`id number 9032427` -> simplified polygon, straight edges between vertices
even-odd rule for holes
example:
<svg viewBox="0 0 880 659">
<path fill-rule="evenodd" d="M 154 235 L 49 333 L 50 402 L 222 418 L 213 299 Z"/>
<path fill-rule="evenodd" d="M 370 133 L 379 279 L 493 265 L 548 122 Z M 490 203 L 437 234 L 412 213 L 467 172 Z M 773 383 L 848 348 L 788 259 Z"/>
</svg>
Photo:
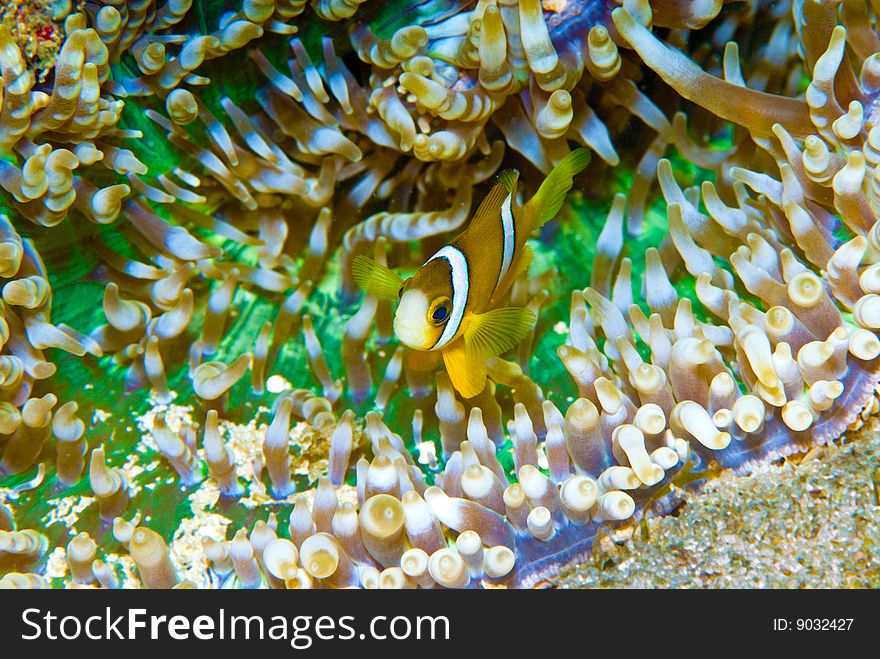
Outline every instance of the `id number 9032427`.
<svg viewBox="0 0 880 659">
<path fill-rule="evenodd" d="M 855 618 L 799 618 L 795 619 L 777 618 L 773 620 L 773 630 L 776 631 L 849 631 L 852 627 Z"/>
</svg>

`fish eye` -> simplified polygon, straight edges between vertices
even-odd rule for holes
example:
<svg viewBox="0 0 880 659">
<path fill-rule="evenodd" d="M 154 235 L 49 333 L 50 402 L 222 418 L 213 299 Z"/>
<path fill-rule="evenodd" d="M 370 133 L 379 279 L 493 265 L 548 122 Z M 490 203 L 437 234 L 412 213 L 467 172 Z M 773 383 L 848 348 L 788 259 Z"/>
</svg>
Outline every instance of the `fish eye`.
<svg viewBox="0 0 880 659">
<path fill-rule="evenodd" d="M 449 318 L 451 303 L 448 298 L 441 298 L 439 302 L 436 305 L 431 313 L 431 319 L 435 325 L 439 325 L 445 322 Z"/>
</svg>

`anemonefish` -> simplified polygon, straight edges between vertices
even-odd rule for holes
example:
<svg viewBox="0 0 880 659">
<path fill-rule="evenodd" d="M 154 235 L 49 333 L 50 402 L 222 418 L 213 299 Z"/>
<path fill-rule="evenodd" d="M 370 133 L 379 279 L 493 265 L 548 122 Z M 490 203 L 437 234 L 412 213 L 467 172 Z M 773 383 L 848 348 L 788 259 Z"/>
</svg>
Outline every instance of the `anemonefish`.
<svg viewBox="0 0 880 659">
<path fill-rule="evenodd" d="M 468 226 L 461 234 L 430 257 L 410 278 L 405 280 L 390 269 L 364 256 L 356 256 L 352 266 L 353 279 L 360 288 L 380 298 L 399 300 L 393 323 L 396 338 L 413 350 L 409 358 L 410 366 L 418 370 L 429 370 L 443 361 L 453 386 L 465 399 L 479 395 L 485 386 L 487 375 L 486 361 L 516 346 L 534 326 L 536 316 L 527 308 L 504 306 L 505 298 L 515 278 L 529 267 L 533 255 L 526 242 L 532 231 L 542 226 L 558 213 L 577 173 L 586 168 L 590 153 L 585 149 L 577 149 L 561 160 L 545 179 L 532 199 L 523 205 L 517 204 L 518 171 L 509 170 L 499 175 L 498 182 L 483 200 Z"/>
</svg>

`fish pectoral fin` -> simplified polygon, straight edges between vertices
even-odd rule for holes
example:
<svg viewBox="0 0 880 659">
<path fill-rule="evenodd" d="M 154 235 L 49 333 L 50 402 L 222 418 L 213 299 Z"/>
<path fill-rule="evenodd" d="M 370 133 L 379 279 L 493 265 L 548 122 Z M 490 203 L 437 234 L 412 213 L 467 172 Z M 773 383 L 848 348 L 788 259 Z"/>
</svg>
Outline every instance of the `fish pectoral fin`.
<svg viewBox="0 0 880 659">
<path fill-rule="evenodd" d="M 444 349 L 442 353 L 444 363 L 453 386 L 464 398 L 472 398 L 480 394 L 485 389 L 487 368 L 484 361 L 471 359 L 468 355 L 464 342 L 456 342 L 455 347 Z"/>
<path fill-rule="evenodd" d="M 471 316 L 464 334 L 466 352 L 469 362 L 476 362 L 485 365 L 486 360 L 499 355 L 516 346 L 533 329 L 537 316 L 530 310 L 523 307 L 502 307 L 482 314 Z"/>
<path fill-rule="evenodd" d="M 408 365 L 412 370 L 419 371 L 429 371 L 434 369 L 441 361 L 441 356 L 438 352 L 413 350 L 408 357 Z"/>
<path fill-rule="evenodd" d="M 397 300 L 399 291 L 404 282 L 403 278 L 398 275 L 389 268 L 366 256 L 359 255 L 354 258 L 352 265 L 352 275 L 357 286 L 366 292 L 382 299 Z"/>
<path fill-rule="evenodd" d="M 533 198 L 526 204 L 526 208 L 533 219 L 532 229 L 539 228 L 557 215 L 573 182 L 573 177 L 587 166 L 590 160 L 590 151 L 584 148 L 578 148 L 570 153 L 558 163 L 548 175 Z"/>
</svg>

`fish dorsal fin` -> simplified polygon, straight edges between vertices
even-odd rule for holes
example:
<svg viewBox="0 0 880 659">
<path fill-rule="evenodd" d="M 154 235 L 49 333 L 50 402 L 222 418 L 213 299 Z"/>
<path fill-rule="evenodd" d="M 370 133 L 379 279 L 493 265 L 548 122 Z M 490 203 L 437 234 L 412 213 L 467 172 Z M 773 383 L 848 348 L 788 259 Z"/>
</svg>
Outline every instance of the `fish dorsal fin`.
<svg viewBox="0 0 880 659">
<path fill-rule="evenodd" d="M 519 175 L 518 171 L 514 169 L 510 169 L 502 172 L 497 175 L 496 179 L 498 183 L 504 186 L 509 193 L 515 193 L 515 191 Z"/>
<path fill-rule="evenodd" d="M 470 225 L 472 227 L 476 226 L 485 221 L 489 221 L 493 224 L 497 224 L 501 211 L 501 207 L 508 194 L 507 189 L 499 183 L 495 185 L 483 199 L 474 215 Z"/>
<path fill-rule="evenodd" d="M 366 292 L 383 299 L 397 300 L 399 291 L 404 282 L 403 278 L 398 275 L 389 268 L 366 256 L 359 255 L 354 258 L 352 265 L 352 275 L 357 286 Z"/>
<path fill-rule="evenodd" d="M 573 182 L 573 177 L 587 166 L 590 160 L 590 153 L 588 149 L 580 148 L 571 152 L 557 164 L 546 178 L 535 195 L 526 205 L 527 212 L 532 219 L 532 229 L 539 228 L 557 215 Z"/>
<path fill-rule="evenodd" d="M 536 319 L 535 314 L 529 309 L 522 307 L 503 307 L 469 317 L 467 328 L 464 333 L 466 352 L 469 364 L 485 364 L 486 360 L 499 355 L 516 346 L 533 329 Z"/>
<path fill-rule="evenodd" d="M 464 398 L 472 398 L 480 394 L 485 387 L 487 372 L 485 360 L 474 360 L 468 356 L 464 341 L 457 341 L 454 345 L 442 351 L 444 363 L 453 386 Z"/>
</svg>

